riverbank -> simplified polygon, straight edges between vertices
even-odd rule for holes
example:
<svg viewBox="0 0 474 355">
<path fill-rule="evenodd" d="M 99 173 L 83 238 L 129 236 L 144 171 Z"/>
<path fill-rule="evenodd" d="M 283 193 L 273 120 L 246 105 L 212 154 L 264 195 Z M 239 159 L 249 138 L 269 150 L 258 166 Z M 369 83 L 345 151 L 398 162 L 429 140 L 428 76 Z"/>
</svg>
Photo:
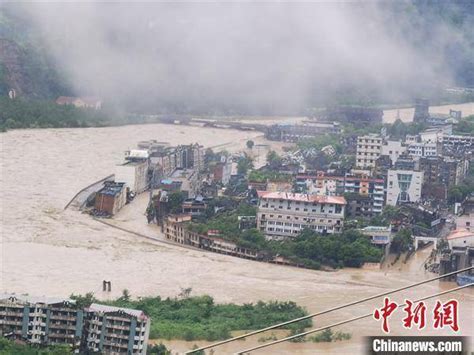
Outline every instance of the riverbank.
<svg viewBox="0 0 474 355">
<path fill-rule="evenodd" d="M 72 293 L 81 294 L 93 291 L 97 298 L 106 300 L 120 296 L 123 289 L 128 289 L 133 297 L 157 295 L 173 298 L 183 288 L 192 287 L 194 295 L 210 295 L 219 303 L 231 302 L 240 304 L 262 300 L 292 301 L 312 312 L 318 311 L 431 277 L 422 267 L 428 249 L 414 255 L 407 263 L 382 270 L 344 269 L 330 273 L 261 263 L 154 242 L 111 228 L 75 211 L 63 210 L 68 201 L 83 187 L 108 175 L 123 158 L 123 152 L 134 147 L 139 140 L 155 139 L 173 144 L 198 142 L 206 146 L 223 145 L 230 151 L 244 150 L 247 139 L 274 147 L 274 142 L 265 141 L 257 132 L 227 130 L 175 125 L 137 125 L 119 127 L 62 129 L 15 130 L 0 134 L 1 146 L 0 205 L 2 218 L 0 287 L 2 292 L 67 297 Z M 285 343 L 278 347 L 278 354 L 362 353 L 362 336 L 381 334 L 380 324 L 368 319 L 359 323 L 337 329 L 354 334 L 352 340 L 335 343 Z M 474 330 L 469 311 L 473 310 L 474 296 L 471 289 L 455 294 L 461 306 L 461 335 L 471 334 Z M 380 302 L 372 302 L 321 317 L 317 324 L 326 324 L 373 311 Z M 434 283 L 408 293 L 396 295 L 395 300 L 419 297 L 449 288 L 452 284 Z M 167 343 L 174 353 L 189 349 L 193 344 L 178 341 Z M 251 345 L 252 339 L 222 348 L 221 352 L 226 353 Z M 394 318 L 394 335 L 406 334 L 398 318 Z M 112 293 L 105 293 L 101 291 L 103 279 L 112 280 Z M 142 219 L 133 217 L 146 233 L 152 233 L 143 214 Z M 420 335 L 448 333 L 428 329 Z M 273 348 L 258 353 L 275 353 Z"/>
</svg>

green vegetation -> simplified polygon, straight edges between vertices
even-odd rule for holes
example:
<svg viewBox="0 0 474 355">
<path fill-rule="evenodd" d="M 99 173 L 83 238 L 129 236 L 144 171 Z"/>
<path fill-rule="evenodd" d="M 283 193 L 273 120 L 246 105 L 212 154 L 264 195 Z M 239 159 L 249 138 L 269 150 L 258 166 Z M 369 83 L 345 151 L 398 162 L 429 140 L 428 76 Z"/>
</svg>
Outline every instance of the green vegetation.
<svg viewBox="0 0 474 355">
<path fill-rule="evenodd" d="M 5 97 L 0 99 L 0 128 L 3 130 L 21 128 L 52 128 L 75 127 L 105 126 L 111 123 L 111 117 L 114 117 L 115 122 L 118 123 L 119 115 L 106 109 L 98 110 L 77 108 L 71 105 L 58 105 L 54 102 L 33 100 L 17 99 L 11 100 Z"/>
<path fill-rule="evenodd" d="M 239 227 L 238 216 L 256 216 L 256 207 L 247 204 L 242 202 L 233 210 L 220 213 L 207 219 L 201 223 L 189 223 L 188 227 L 189 229 L 198 233 L 205 234 L 210 230 L 219 230 L 219 237 L 236 243 L 240 246 L 253 250 L 260 250 L 265 248 L 266 242 L 262 233 L 256 229 L 240 230 Z"/>
<path fill-rule="evenodd" d="M 392 124 L 387 126 L 387 133 L 390 135 L 391 139 L 404 139 L 407 134 L 414 135 L 419 133 L 427 128 L 428 126 L 424 124 L 420 123 L 405 123 L 398 119 Z"/>
<path fill-rule="evenodd" d="M 172 353 L 168 348 L 167 350 L 166 346 L 161 343 L 160 344 L 150 345 L 148 345 L 147 350 L 147 354 L 152 355 L 172 355 Z"/>
<path fill-rule="evenodd" d="M 342 153 L 342 145 L 340 141 L 340 136 L 336 135 L 328 134 L 324 134 L 326 135 L 321 135 L 317 137 L 306 139 L 300 140 L 297 144 L 298 148 L 302 150 L 315 149 L 320 150 L 324 147 L 330 145 L 335 149 L 338 154 Z"/>
<path fill-rule="evenodd" d="M 298 237 L 293 240 L 280 242 L 270 242 L 270 247 L 274 254 L 278 254 L 292 261 L 299 263 L 309 268 L 319 269 L 323 265 L 334 267 L 361 267 L 364 262 L 379 262 L 383 254 L 382 250 L 371 244 L 368 237 L 355 230 L 347 230 L 339 234 L 321 235 L 309 229 L 304 229 Z"/>
<path fill-rule="evenodd" d="M 189 291 L 180 298 L 143 297 L 136 300 L 123 296 L 113 301 L 105 302 L 110 305 L 143 310 L 151 319 L 150 339 L 155 339 L 159 338 L 163 339 L 204 340 L 213 341 L 230 337 L 232 331 L 239 330 L 251 330 L 258 329 L 306 315 L 306 311 L 293 302 L 264 302 L 260 301 L 255 304 L 245 304 L 241 305 L 231 304 L 215 304 L 213 298 L 209 296 L 201 296 L 189 297 Z M 311 320 L 307 320 L 294 325 L 289 325 L 287 329 L 295 329 L 300 330 L 312 325 Z M 97 302 L 90 294 L 85 296 L 72 295 L 71 298 L 76 299 L 81 302 Z"/>
<path fill-rule="evenodd" d="M 182 212 L 182 204 L 185 200 L 185 196 L 183 192 L 174 192 L 170 194 L 169 193 L 168 200 L 170 213 L 175 214 L 183 213 Z"/>
<path fill-rule="evenodd" d="M 390 248 L 391 252 L 398 253 L 404 252 L 408 251 L 413 248 L 413 240 L 412 233 L 407 229 L 401 229 L 395 236 L 392 241 Z"/>
<path fill-rule="evenodd" d="M 70 347 L 65 345 L 58 345 L 54 346 L 42 347 L 26 344 L 18 344 L 8 340 L 0 337 L 0 355 L 61 355 L 72 354 L 72 351 Z"/>
<path fill-rule="evenodd" d="M 454 125 L 453 130 L 454 134 L 474 135 L 474 115 L 470 115 L 460 120 L 458 124 Z"/>
<path fill-rule="evenodd" d="M 280 173 L 278 171 L 266 170 L 262 171 L 258 170 L 254 170 L 252 171 L 251 171 L 248 177 L 249 182 L 250 181 L 259 182 L 266 182 L 267 180 L 277 182 L 291 182 L 292 178 L 292 175 Z"/>
<path fill-rule="evenodd" d="M 348 340 L 352 337 L 350 333 L 341 332 L 341 331 L 334 332 L 329 328 L 322 331 L 322 332 L 310 337 L 308 337 L 308 340 L 314 342 L 318 343 L 321 342 L 331 342 L 335 341 Z"/>
<path fill-rule="evenodd" d="M 274 151 L 272 150 L 267 153 L 266 158 L 267 164 L 270 169 L 274 170 L 278 170 L 282 165 L 282 158 Z"/>
<path fill-rule="evenodd" d="M 252 169 L 253 169 L 253 160 L 250 156 L 245 153 L 245 154 L 238 159 L 237 166 L 237 170 L 239 174 L 247 174 L 248 171 Z"/>
<path fill-rule="evenodd" d="M 474 165 L 471 164 L 468 172 L 466 177 L 463 182 L 457 185 L 453 186 L 448 189 L 448 203 L 453 204 L 456 202 L 461 202 L 469 195 L 474 193 Z"/>
<path fill-rule="evenodd" d="M 354 230 L 348 230 L 339 234 L 321 235 L 309 229 L 303 230 L 299 236 L 293 240 L 279 241 L 267 241 L 262 233 L 258 229 L 239 230 L 238 216 L 256 216 L 256 207 L 241 202 L 234 210 L 219 213 L 199 223 L 193 222 L 188 224 L 188 228 L 195 232 L 203 234 L 210 230 L 219 230 L 219 237 L 235 242 L 242 247 L 261 252 L 268 256 L 280 255 L 295 263 L 314 269 L 318 269 L 323 265 L 334 267 L 360 267 L 365 262 L 379 262 L 382 256 L 382 251 L 370 243 L 369 238 Z"/>
</svg>

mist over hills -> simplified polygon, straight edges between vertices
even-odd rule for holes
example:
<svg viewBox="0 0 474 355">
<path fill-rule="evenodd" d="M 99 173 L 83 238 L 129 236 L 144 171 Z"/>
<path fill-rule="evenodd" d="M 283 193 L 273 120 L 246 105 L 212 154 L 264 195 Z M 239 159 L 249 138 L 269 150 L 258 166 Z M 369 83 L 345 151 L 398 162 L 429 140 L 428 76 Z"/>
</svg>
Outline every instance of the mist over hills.
<svg viewBox="0 0 474 355">
<path fill-rule="evenodd" d="M 37 3 L 0 5 L 0 95 L 5 95 L 9 88 L 15 88 L 21 95 L 33 98 L 53 99 L 61 95 L 95 95 L 131 111 L 143 112 L 284 114 L 301 112 L 307 108 L 336 102 L 369 104 L 393 102 L 409 102 L 416 96 L 436 96 L 447 86 L 474 86 L 474 3 L 470 1 L 403 1 L 397 2 L 342 4 L 312 3 L 231 3 L 223 4 L 201 3 L 181 3 L 117 4 L 105 3 L 59 4 Z"/>
</svg>

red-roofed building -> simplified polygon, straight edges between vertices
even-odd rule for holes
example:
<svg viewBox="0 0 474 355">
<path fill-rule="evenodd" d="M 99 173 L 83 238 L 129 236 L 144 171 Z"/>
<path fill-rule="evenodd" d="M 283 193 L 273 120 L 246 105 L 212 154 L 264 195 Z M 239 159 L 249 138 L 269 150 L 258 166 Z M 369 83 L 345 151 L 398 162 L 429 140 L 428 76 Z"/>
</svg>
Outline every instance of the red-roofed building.
<svg viewBox="0 0 474 355">
<path fill-rule="evenodd" d="M 347 203 L 344 197 L 340 196 L 314 195 L 294 193 L 276 192 L 264 192 L 258 191 L 259 202 L 257 220 L 257 227 L 266 235 L 267 239 L 274 239 L 278 240 L 297 237 L 300 232 L 305 228 L 309 228 L 320 233 L 338 233 L 342 231 L 345 214 L 345 208 Z"/>
</svg>

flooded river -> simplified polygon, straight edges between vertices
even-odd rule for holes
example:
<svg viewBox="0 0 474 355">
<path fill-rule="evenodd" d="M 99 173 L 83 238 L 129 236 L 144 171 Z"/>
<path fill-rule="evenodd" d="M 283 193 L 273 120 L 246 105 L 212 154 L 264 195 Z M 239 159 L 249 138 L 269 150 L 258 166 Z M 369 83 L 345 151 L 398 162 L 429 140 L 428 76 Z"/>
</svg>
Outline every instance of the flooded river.
<svg viewBox="0 0 474 355">
<path fill-rule="evenodd" d="M 94 292 L 98 298 L 116 297 L 126 288 L 134 296 L 154 295 L 175 296 L 185 287 L 192 287 L 192 294 L 210 294 L 218 302 L 254 302 L 258 300 L 292 300 L 314 312 L 378 293 L 432 276 L 424 272 L 423 263 L 429 253 L 429 249 L 419 253 L 407 263 L 383 270 L 347 269 L 329 273 L 278 266 L 182 248 L 151 241 L 111 228 L 75 211 L 62 210 L 70 198 L 83 187 L 113 172 L 114 166 L 122 161 L 124 151 L 135 146 L 139 140 L 155 139 L 173 144 L 197 142 L 209 146 L 224 144 L 227 150 L 237 150 L 244 146 L 247 139 L 252 138 L 258 143 L 265 143 L 258 133 L 192 127 L 160 125 L 156 124 L 106 128 L 19 130 L 1 133 L 1 214 L 2 218 L 1 267 L 1 292 L 27 293 L 33 295 L 68 296 L 72 293 Z M 362 351 L 361 336 L 380 334 L 380 324 L 368 319 L 339 328 L 352 334 L 352 340 L 327 344 L 285 344 L 257 352 L 271 354 L 358 353 Z M 463 291 L 455 295 L 461 302 L 461 334 L 473 334 L 473 291 Z M 329 314 L 315 321 L 315 325 L 326 324 L 373 311 L 374 304 L 366 304 Z M 395 300 L 412 299 L 441 290 L 453 285 L 434 283 L 395 296 Z M 257 340 L 246 340 L 224 347 L 215 353 L 227 353 L 253 345 Z M 144 218 L 131 221 L 130 226 L 140 224 L 141 232 L 154 234 L 156 230 L 147 226 Z M 189 349 L 194 343 L 166 342 L 175 352 Z M 102 279 L 111 279 L 113 289 L 111 294 L 102 294 L 101 287 Z M 408 333 L 395 318 L 393 328 L 396 334 Z M 434 334 L 434 330 L 428 329 L 421 334 Z M 127 224 L 127 215 L 121 215 L 121 220 Z M 141 210 L 133 210 L 139 218 Z"/>
</svg>

